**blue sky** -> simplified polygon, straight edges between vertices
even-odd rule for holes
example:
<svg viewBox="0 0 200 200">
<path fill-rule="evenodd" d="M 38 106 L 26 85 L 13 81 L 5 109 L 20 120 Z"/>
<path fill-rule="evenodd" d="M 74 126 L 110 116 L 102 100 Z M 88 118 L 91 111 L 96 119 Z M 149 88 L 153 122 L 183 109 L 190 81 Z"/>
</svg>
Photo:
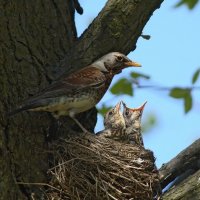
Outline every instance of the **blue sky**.
<svg viewBox="0 0 200 200">
<path fill-rule="evenodd" d="M 142 33 L 151 35 L 151 39 L 148 41 L 141 38 L 138 40 L 136 50 L 128 55 L 128 57 L 142 64 L 142 68 L 134 70 L 151 76 L 151 82 L 141 82 L 141 84 L 169 87 L 179 86 L 184 87 L 191 86 L 191 79 L 193 74 L 200 65 L 200 5 L 197 5 L 191 12 L 187 7 L 183 6 L 175 9 L 174 6 L 177 1 L 165 1 L 162 5 L 153 15 L 145 27 Z M 104 103 L 107 105 L 115 105 L 119 100 L 123 99 L 129 107 L 136 107 L 140 105 L 145 101 L 148 101 L 143 116 L 143 120 L 151 113 L 155 114 L 157 118 L 157 122 L 156 126 L 144 135 L 144 139 L 145 147 L 153 150 L 156 158 L 158 167 L 163 163 L 167 162 L 194 141 L 200 137 L 200 126 L 197 124 L 200 123 L 200 90 L 193 91 L 193 109 L 188 114 L 184 114 L 183 101 L 168 97 L 168 91 L 164 91 L 149 89 L 136 89 L 133 97 L 129 97 L 125 95 L 114 98 L 108 91 L 97 107 L 99 107 Z M 79 36 L 85 30 L 90 22 L 94 19 L 105 4 L 106 0 L 92 1 L 87 1 L 79 0 L 84 9 L 84 14 L 80 15 L 76 14 L 76 23 Z M 123 73 L 115 77 L 112 84 L 116 82 L 119 78 L 128 76 L 132 69 L 125 69 Z M 99 115 L 96 129 L 97 131 L 103 129 L 102 121 L 102 117 Z M 195 84 L 199 87 L 200 80 Z"/>
</svg>

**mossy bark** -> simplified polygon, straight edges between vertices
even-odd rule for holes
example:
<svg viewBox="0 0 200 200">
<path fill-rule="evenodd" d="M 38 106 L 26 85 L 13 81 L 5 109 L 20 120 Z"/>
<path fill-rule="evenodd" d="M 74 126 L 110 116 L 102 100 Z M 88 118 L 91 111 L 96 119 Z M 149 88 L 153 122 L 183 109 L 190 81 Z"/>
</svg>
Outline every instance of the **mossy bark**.
<svg viewBox="0 0 200 200">
<path fill-rule="evenodd" d="M 200 198 L 200 178 L 199 180 L 200 174 L 200 170 L 190 176 L 181 183 L 178 185 L 172 188 L 167 192 L 163 195 L 163 200 L 199 200 Z"/>
<path fill-rule="evenodd" d="M 105 7 L 98 16 L 80 38 L 77 38 L 74 17 L 74 1 L 70 0 L 47 1 L 41 0 L 24 0 L 12 1 L 1 0 L 0 5 L 0 89 L 1 93 L 0 100 L 0 199 L 6 200 L 19 199 L 30 199 L 30 197 L 37 199 L 42 196 L 42 189 L 33 185 L 28 185 L 18 184 L 18 182 L 29 183 L 37 183 L 48 182 L 47 170 L 50 164 L 50 159 L 48 156 L 48 139 L 49 130 L 53 122 L 52 118 L 48 115 L 44 113 L 27 113 L 19 114 L 12 118 L 7 118 L 7 112 L 15 108 L 17 104 L 36 93 L 52 82 L 59 74 L 83 67 L 102 55 L 111 51 L 120 51 L 126 54 L 135 48 L 136 42 L 141 33 L 144 26 L 147 22 L 155 9 L 159 7 L 163 0 L 153 0 L 150 2 L 146 0 L 135 1 L 131 0 L 109 0 Z M 96 113 L 94 109 L 93 112 L 83 114 L 85 122 L 92 121 L 90 129 L 95 126 Z M 59 133 L 54 132 L 54 138 L 63 137 L 69 131 L 67 122 L 64 130 L 61 127 Z"/>
</svg>

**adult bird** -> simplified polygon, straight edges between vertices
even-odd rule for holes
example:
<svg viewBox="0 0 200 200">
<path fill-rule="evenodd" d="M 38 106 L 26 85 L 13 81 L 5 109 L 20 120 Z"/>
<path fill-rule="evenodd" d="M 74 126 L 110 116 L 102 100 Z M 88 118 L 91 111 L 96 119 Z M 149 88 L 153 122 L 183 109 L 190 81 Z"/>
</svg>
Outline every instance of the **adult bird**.
<svg viewBox="0 0 200 200">
<path fill-rule="evenodd" d="M 79 70 L 68 75 L 62 79 L 52 84 L 45 89 L 40 93 L 27 100 L 21 105 L 17 109 L 9 114 L 12 115 L 22 111 L 43 111 L 52 113 L 55 118 L 59 118 L 61 116 L 70 116 L 80 127 L 85 133 L 86 130 L 78 121 L 75 117 L 76 114 L 86 111 L 90 109 L 96 105 L 101 99 L 107 90 L 114 76 L 115 75 L 121 73 L 123 69 L 131 66 L 136 67 L 140 67 L 141 65 L 137 63 L 132 61 L 127 57 L 121 53 L 117 52 L 112 52 L 105 55 L 97 60 L 91 64 Z"/>
<path fill-rule="evenodd" d="M 104 125 L 105 129 L 95 134 L 98 136 L 101 136 L 115 140 L 120 141 L 121 141 L 124 139 L 125 133 L 125 121 L 123 116 L 121 112 L 120 113 L 121 104 L 121 100 L 117 105 L 109 110 L 106 114 L 104 118 Z"/>
<path fill-rule="evenodd" d="M 141 106 L 140 107 L 131 109 L 132 108 L 128 108 L 124 102 L 122 102 L 124 107 L 123 112 L 123 116 L 125 121 L 126 127 L 126 134 L 129 139 L 129 142 L 135 144 L 142 146 L 144 146 L 143 139 L 142 140 L 141 125 L 141 120 L 144 108 L 147 102 L 146 102 Z"/>
</svg>

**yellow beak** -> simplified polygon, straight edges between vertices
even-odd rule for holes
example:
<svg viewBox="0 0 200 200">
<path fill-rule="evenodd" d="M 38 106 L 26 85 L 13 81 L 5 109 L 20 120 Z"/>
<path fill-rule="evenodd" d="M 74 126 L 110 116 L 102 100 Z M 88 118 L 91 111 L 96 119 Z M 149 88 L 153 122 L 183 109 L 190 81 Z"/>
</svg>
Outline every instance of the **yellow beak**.
<svg viewBox="0 0 200 200">
<path fill-rule="evenodd" d="M 121 105 L 121 100 L 115 107 L 115 108 L 117 111 L 118 113 L 120 111 Z"/>
<path fill-rule="evenodd" d="M 131 61 L 123 63 L 127 66 L 140 67 L 141 67 L 141 64 L 140 64 L 136 62 Z"/>
</svg>

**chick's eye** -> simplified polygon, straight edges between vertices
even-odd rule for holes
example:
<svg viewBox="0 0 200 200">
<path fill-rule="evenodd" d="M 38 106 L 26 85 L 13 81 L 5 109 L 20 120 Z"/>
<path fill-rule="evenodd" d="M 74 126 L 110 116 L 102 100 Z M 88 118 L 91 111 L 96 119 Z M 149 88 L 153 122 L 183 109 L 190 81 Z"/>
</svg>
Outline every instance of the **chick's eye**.
<svg viewBox="0 0 200 200">
<path fill-rule="evenodd" d="M 127 117 L 129 115 L 129 111 L 126 111 L 125 114 Z"/>
<path fill-rule="evenodd" d="M 123 57 L 121 56 L 117 56 L 117 60 L 119 61 L 123 61 Z"/>
<path fill-rule="evenodd" d="M 112 115 L 112 111 L 111 111 L 107 114 Z"/>
</svg>

